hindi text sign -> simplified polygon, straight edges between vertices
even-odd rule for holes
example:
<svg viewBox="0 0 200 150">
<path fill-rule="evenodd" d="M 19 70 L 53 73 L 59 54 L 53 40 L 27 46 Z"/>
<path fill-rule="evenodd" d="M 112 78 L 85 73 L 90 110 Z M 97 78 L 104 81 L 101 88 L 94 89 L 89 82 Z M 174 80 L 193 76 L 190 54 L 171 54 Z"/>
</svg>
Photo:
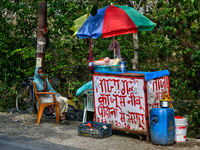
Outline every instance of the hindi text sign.
<svg viewBox="0 0 200 150">
<path fill-rule="evenodd" d="M 128 77 L 122 76 L 96 75 L 97 74 L 93 75 L 93 84 L 95 111 L 96 118 L 94 119 L 98 122 L 106 123 L 110 123 L 115 127 L 121 129 L 127 129 L 141 131 L 143 132 L 146 131 L 146 123 L 145 112 L 146 114 L 145 106 L 144 79 L 142 78 Z"/>
</svg>

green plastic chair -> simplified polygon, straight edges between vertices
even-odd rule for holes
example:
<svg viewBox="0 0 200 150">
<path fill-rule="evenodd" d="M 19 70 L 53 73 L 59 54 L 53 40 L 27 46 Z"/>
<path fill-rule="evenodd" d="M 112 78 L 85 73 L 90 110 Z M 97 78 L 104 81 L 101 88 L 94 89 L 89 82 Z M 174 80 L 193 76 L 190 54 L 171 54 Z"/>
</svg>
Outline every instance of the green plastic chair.
<svg viewBox="0 0 200 150">
<path fill-rule="evenodd" d="M 84 110 L 83 119 L 83 123 L 87 121 L 87 111 L 94 112 L 94 108 L 93 97 L 93 89 L 88 89 L 84 91 L 81 93 L 82 98 L 83 96 L 84 98 Z"/>
</svg>

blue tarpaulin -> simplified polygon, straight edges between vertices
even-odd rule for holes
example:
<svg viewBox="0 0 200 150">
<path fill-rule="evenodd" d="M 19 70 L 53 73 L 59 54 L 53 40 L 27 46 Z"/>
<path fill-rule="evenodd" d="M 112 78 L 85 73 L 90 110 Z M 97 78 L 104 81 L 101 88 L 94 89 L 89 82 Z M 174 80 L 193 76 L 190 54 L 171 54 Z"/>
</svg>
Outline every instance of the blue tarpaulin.
<svg viewBox="0 0 200 150">
<path fill-rule="evenodd" d="M 163 71 L 149 72 L 135 71 L 126 71 L 129 73 L 135 73 L 144 74 L 145 76 L 145 81 L 146 81 L 158 78 L 166 75 L 170 76 L 170 74 L 168 70 L 161 70 Z"/>
<path fill-rule="evenodd" d="M 94 88 L 93 87 L 93 85 L 92 80 L 88 82 L 78 89 L 76 93 L 76 96 L 80 96 L 82 92 L 88 89 Z"/>
<path fill-rule="evenodd" d="M 144 74 L 145 78 L 145 81 L 152 80 L 150 79 L 155 79 L 166 75 L 170 76 L 170 74 L 168 70 L 164 70 L 160 71 L 150 72 L 136 71 L 127 71 L 123 73 L 133 73 Z M 94 70 L 94 72 L 102 73 L 109 74 L 120 74 L 123 72 L 119 72 L 107 71 L 102 71 Z"/>
</svg>

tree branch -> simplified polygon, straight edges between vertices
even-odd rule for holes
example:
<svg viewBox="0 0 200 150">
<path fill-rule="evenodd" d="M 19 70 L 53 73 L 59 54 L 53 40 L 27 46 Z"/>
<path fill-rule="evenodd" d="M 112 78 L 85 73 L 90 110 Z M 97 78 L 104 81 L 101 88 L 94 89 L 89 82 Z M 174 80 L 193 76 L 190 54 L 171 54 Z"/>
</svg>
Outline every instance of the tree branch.
<svg viewBox="0 0 200 150">
<path fill-rule="evenodd" d="M 135 10 L 139 10 L 142 4 L 143 0 L 140 0 L 139 5 L 138 3 L 138 8 Z"/>
<path fill-rule="evenodd" d="M 131 1 L 127 0 L 127 1 L 129 5 L 129 6 L 134 8 L 138 11 L 140 8 L 142 4 L 143 0 L 139 0 L 141 1 L 139 3 L 137 8 L 136 5 L 134 5 L 133 1 Z"/>
<path fill-rule="evenodd" d="M 131 1 L 127 0 L 127 1 L 129 5 L 130 6 L 134 8 L 135 8 L 133 2 L 134 1 Z"/>
</svg>

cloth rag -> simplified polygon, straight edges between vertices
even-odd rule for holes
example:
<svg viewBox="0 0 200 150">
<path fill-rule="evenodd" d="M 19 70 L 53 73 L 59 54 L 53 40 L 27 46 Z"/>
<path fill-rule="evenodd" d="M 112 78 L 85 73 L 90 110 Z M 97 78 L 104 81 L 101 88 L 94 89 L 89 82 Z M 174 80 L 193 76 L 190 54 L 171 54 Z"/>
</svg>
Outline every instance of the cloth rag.
<svg viewBox="0 0 200 150">
<path fill-rule="evenodd" d="M 110 46 L 109 49 L 112 50 L 115 48 L 116 48 L 117 55 L 120 60 L 121 58 L 121 56 L 119 44 L 116 40 L 113 40 L 113 41 Z"/>
</svg>

